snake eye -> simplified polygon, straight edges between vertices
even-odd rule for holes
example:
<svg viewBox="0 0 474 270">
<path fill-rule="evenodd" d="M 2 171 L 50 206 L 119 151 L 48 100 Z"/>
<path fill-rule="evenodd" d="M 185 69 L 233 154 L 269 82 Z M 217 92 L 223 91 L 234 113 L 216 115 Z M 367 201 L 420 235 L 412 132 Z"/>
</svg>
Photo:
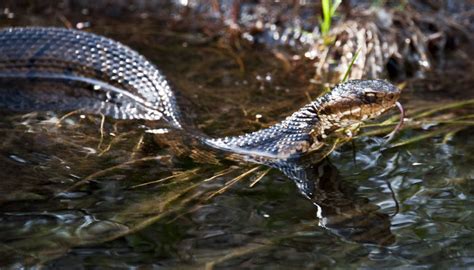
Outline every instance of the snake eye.
<svg viewBox="0 0 474 270">
<path fill-rule="evenodd" d="M 371 103 L 375 103 L 377 99 L 377 97 L 376 93 L 372 92 L 366 92 L 364 95 L 364 99 L 365 97 L 366 102 Z"/>
</svg>

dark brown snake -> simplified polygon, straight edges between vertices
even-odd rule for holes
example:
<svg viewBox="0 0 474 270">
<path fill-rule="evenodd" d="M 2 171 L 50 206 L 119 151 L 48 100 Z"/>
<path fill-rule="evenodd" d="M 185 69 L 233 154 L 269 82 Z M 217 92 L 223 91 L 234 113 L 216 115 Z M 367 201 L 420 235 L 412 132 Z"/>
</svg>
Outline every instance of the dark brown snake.
<svg viewBox="0 0 474 270">
<path fill-rule="evenodd" d="M 12 110 L 53 110 L 62 111 L 81 110 L 87 113 L 102 114 L 119 119 L 137 119 L 156 120 L 163 119 L 175 128 L 187 130 L 194 133 L 191 128 L 184 125 L 174 94 L 163 74 L 151 63 L 135 51 L 120 43 L 104 37 L 86 32 L 57 28 L 9 28 L 0 30 L 0 106 Z M 317 148 L 328 134 L 337 129 L 359 123 L 366 119 L 375 117 L 394 106 L 400 95 L 400 90 L 388 82 L 381 80 L 353 80 L 336 86 L 332 91 L 301 108 L 281 122 L 260 131 L 233 137 L 211 138 L 204 135 L 195 135 L 200 141 L 209 146 L 239 154 L 284 159 L 297 156 Z M 35 87 L 27 87 L 33 85 L 48 85 L 40 90 Z M 53 82 L 57 87 L 50 87 Z"/>
</svg>

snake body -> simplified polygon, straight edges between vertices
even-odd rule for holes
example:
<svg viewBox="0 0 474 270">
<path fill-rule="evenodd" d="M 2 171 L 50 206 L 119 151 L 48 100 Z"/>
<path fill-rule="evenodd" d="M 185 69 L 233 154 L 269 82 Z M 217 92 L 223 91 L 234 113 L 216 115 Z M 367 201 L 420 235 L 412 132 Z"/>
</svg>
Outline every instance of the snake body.
<svg viewBox="0 0 474 270">
<path fill-rule="evenodd" d="M 196 134 L 191 128 L 184 125 L 173 91 L 165 77 L 155 66 L 137 52 L 118 42 L 102 36 L 82 31 L 48 27 L 27 27 L 0 29 L 0 106 L 15 110 L 75 110 L 80 109 L 88 113 L 99 113 L 118 119 L 139 119 L 156 120 L 163 119 L 175 128 L 187 130 L 191 133 Z M 216 148 L 236 153 L 277 158 L 286 158 L 299 155 L 317 147 L 329 133 L 337 129 L 375 117 L 394 106 L 400 94 L 400 90 L 388 82 L 381 80 L 355 80 L 338 85 L 330 92 L 298 110 L 281 122 L 262 130 L 238 136 L 219 138 L 211 138 L 201 134 L 195 135 L 201 142 Z M 40 89 L 31 85 L 44 85 Z"/>
</svg>

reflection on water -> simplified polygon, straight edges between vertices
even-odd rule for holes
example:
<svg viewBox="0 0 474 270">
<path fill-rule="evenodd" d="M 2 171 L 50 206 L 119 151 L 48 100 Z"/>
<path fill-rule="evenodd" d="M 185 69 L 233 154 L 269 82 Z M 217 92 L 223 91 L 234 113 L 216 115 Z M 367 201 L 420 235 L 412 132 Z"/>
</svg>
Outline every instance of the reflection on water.
<svg viewBox="0 0 474 270">
<path fill-rule="evenodd" d="M 319 226 L 323 227 L 346 240 L 362 243 L 369 243 L 381 245 L 389 245 L 394 243 L 395 238 L 390 229 L 391 224 L 389 215 L 379 212 L 379 207 L 371 202 L 366 198 L 360 197 L 355 194 L 357 189 L 346 182 L 340 177 L 336 167 L 326 160 L 321 163 L 315 164 L 311 163 L 301 164 L 282 164 L 282 170 L 289 178 L 294 180 L 302 193 L 318 208 L 317 215 L 319 219 Z"/>
</svg>

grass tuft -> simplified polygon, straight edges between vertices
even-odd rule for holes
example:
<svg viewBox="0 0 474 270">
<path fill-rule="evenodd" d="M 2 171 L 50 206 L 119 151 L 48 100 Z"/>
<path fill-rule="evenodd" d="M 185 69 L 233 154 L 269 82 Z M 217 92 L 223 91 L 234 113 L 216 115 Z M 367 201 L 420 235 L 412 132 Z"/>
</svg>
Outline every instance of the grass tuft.
<svg viewBox="0 0 474 270">
<path fill-rule="evenodd" d="M 327 36 L 330 30 L 332 19 L 335 14 L 335 12 L 339 5 L 341 4 L 342 0 L 323 0 L 321 1 L 322 5 L 323 16 L 320 20 L 321 26 L 321 32 L 324 38 Z"/>
</svg>

